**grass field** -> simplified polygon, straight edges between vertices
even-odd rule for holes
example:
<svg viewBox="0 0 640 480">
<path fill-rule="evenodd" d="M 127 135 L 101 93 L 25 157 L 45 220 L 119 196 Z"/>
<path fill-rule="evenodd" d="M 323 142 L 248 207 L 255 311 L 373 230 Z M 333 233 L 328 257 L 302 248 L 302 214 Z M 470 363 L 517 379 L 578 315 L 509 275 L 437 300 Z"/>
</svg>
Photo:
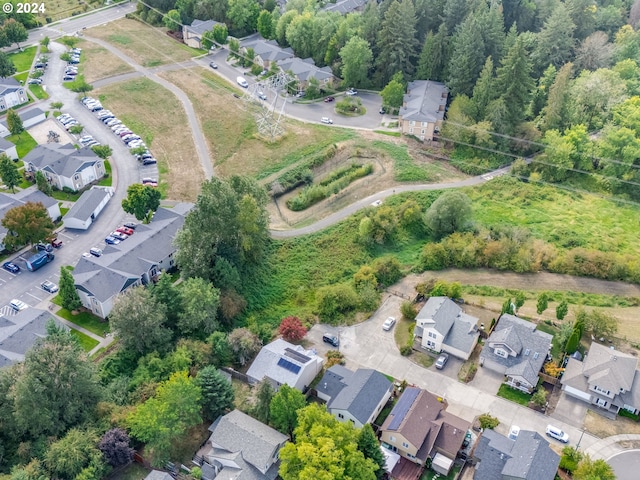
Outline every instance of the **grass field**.
<svg viewBox="0 0 640 480">
<path fill-rule="evenodd" d="M 110 331 L 108 322 L 103 321 L 91 313 L 83 312 L 74 315 L 69 311 L 61 307 L 56 313 L 59 316 L 99 336 L 103 337 Z"/>
<path fill-rule="evenodd" d="M 136 79 L 108 86 L 94 91 L 93 95 L 99 99 L 105 107 L 117 113 L 119 118 L 133 131 L 140 135 L 159 162 L 160 184 L 169 199 L 195 201 L 204 176 L 195 148 L 190 130 L 182 104 L 172 93 L 148 79 Z M 166 176 L 172 179 L 167 184 Z"/>
<path fill-rule="evenodd" d="M 75 329 L 71 329 L 70 334 L 77 338 L 79 343 L 86 352 L 90 351 L 100 343 L 87 335 Z"/>
<path fill-rule="evenodd" d="M 83 60 L 80 66 L 80 73 L 84 74 L 85 79 L 88 83 L 92 83 L 96 80 L 133 71 L 134 69 L 104 48 L 86 40 L 82 40 L 78 43 L 78 47 L 83 49 L 82 54 Z"/>
<path fill-rule="evenodd" d="M 18 157 L 22 158 L 34 148 L 38 145 L 34 138 L 27 132 L 25 131 L 17 135 L 11 135 L 5 138 L 9 141 L 15 144 Z"/>
<path fill-rule="evenodd" d="M 21 52 L 9 54 L 9 57 L 13 62 L 18 73 L 30 70 L 37 50 L 37 46 L 34 46 L 26 48 Z"/>
<path fill-rule="evenodd" d="M 86 36 L 99 38 L 112 44 L 139 64 L 146 67 L 158 66 L 187 60 L 204 52 L 189 47 L 177 42 L 165 34 L 163 29 L 150 27 L 138 21 L 125 18 L 112 22 L 105 26 L 94 27 L 86 32 Z"/>
</svg>

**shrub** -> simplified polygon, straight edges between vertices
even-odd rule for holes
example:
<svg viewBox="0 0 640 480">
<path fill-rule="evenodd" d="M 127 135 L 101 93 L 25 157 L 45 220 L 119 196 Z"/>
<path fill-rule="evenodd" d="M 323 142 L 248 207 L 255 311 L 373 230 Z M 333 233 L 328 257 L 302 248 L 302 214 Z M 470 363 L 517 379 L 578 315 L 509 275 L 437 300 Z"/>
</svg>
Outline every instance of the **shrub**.
<svg viewBox="0 0 640 480">
<path fill-rule="evenodd" d="M 384 256 L 376 259 L 373 263 L 372 267 L 379 282 L 384 288 L 395 283 L 402 278 L 402 272 L 400 268 L 401 266 L 398 260 L 392 256 Z"/>
<path fill-rule="evenodd" d="M 483 414 L 478 418 L 480 425 L 481 429 L 493 429 L 498 426 L 500 422 L 497 418 L 492 416 L 487 413 L 488 414 Z"/>
<path fill-rule="evenodd" d="M 531 400 L 533 404 L 538 406 L 539 407 L 543 407 L 546 405 L 547 401 L 547 392 L 544 388 L 540 388 L 532 395 Z"/>
<path fill-rule="evenodd" d="M 412 346 L 410 345 L 402 345 L 404 346 L 400 347 L 400 352 L 402 356 L 409 356 L 412 352 Z"/>
<path fill-rule="evenodd" d="M 569 446 L 565 446 L 562 451 L 562 454 L 559 466 L 559 468 L 571 473 L 577 468 L 578 464 L 582 459 L 583 455 L 580 451 Z"/>
<path fill-rule="evenodd" d="M 297 317 L 289 316 L 284 318 L 280 324 L 279 328 L 279 332 L 283 337 L 286 341 L 300 341 L 306 335 L 307 331 L 306 327 L 302 323 Z"/>
<path fill-rule="evenodd" d="M 404 319 L 409 321 L 412 322 L 414 321 L 417 315 L 417 313 L 413 303 L 409 301 L 404 301 L 401 306 L 401 312 Z"/>
<path fill-rule="evenodd" d="M 340 315 L 349 313 L 356 309 L 359 303 L 359 299 L 353 287 L 347 284 L 339 284 L 329 286 L 321 287 L 316 294 L 318 313 L 322 321 L 335 322 Z"/>
<path fill-rule="evenodd" d="M 336 350 L 329 350 L 326 355 L 327 359 L 326 369 L 328 369 L 335 365 L 345 365 L 344 355 L 340 352 Z"/>
</svg>

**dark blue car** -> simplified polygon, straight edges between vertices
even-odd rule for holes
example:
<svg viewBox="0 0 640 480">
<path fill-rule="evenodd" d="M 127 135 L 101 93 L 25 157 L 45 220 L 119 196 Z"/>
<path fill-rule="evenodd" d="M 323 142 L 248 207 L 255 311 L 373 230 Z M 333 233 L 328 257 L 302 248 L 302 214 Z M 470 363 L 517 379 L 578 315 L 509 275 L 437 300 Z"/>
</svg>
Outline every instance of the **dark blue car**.
<svg viewBox="0 0 640 480">
<path fill-rule="evenodd" d="M 8 271 L 12 273 L 16 273 L 20 272 L 20 267 L 10 262 L 6 262 L 3 264 L 3 268 Z"/>
<path fill-rule="evenodd" d="M 111 236 L 107 236 L 105 239 L 105 243 L 111 245 L 116 245 L 120 243 L 120 240 L 115 238 Z"/>
</svg>

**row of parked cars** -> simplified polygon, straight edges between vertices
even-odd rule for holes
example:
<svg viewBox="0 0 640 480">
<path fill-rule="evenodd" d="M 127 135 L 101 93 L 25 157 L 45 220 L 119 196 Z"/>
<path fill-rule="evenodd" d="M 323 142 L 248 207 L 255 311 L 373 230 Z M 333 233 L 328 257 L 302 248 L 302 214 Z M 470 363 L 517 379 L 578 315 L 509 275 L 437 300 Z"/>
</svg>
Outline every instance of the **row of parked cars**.
<svg viewBox="0 0 640 480">
<path fill-rule="evenodd" d="M 70 58 L 64 72 L 63 81 L 74 81 L 78 74 L 78 70 L 77 66 L 80 62 L 81 50 L 80 48 L 74 48 L 69 51 Z"/>
<path fill-rule="evenodd" d="M 140 137 L 131 130 L 109 110 L 104 109 L 99 101 L 91 97 L 85 97 L 80 101 L 89 109 L 96 114 L 96 117 L 112 130 L 112 132 L 116 135 L 131 149 L 137 149 L 141 147 L 145 149 L 142 153 L 136 152 L 136 158 L 144 165 L 150 165 L 158 163 Z"/>
<path fill-rule="evenodd" d="M 125 223 L 124 225 L 118 228 L 105 238 L 105 243 L 109 245 L 116 245 L 125 240 L 130 236 L 134 234 L 134 231 L 137 225 L 133 223 Z M 102 255 L 102 250 L 95 248 L 90 250 L 90 254 L 98 257 Z"/>
<path fill-rule="evenodd" d="M 34 71 L 30 74 L 31 78 L 26 82 L 29 84 L 36 85 L 40 85 L 44 82 L 41 77 L 45 72 L 45 71 L 48 66 L 48 60 L 46 56 L 42 56 L 34 65 Z"/>
</svg>

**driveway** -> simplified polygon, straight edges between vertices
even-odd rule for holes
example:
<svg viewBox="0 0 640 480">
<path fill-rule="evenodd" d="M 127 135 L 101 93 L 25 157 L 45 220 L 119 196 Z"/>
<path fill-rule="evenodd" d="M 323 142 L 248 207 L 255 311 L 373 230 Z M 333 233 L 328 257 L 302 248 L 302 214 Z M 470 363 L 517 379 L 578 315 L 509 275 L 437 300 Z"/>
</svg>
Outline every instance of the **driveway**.
<svg viewBox="0 0 640 480">
<path fill-rule="evenodd" d="M 504 381 L 504 375 L 495 372 L 485 367 L 478 367 L 473 380 L 468 384 L 482 391 L 491 395 L 496 395 L 500 386 Z"/>
<path fill-rule="evenodd" d="M 550 416 L 553 418 L 566 422 L 582 426 L 588 409 L 588 405 L 582 401 L 567 395 L 563 391 L 554 411 Z"/>
</svg>

